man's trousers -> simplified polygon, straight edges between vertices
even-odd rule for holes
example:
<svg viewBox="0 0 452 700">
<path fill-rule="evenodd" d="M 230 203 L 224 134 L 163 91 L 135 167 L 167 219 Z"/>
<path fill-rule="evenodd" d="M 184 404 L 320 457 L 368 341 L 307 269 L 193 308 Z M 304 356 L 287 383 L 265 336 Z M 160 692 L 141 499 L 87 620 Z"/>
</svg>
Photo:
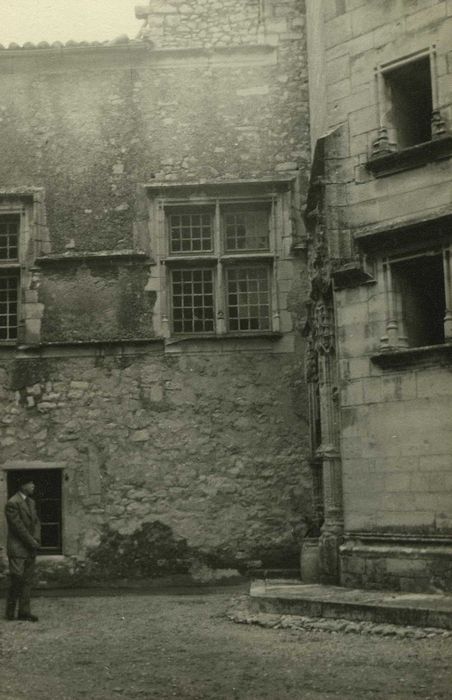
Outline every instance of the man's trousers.
<svg viewBox="0 0 452 700">
<path fill-rule="evenodd" d="M 30 615 L 30 600 L 35 570 L 35 555 L 28 557 L 9 557 L 10 586 L 7 595 L 7 605 L 6 614 L 9 619 L 14 617 L 17 601 L 19 602 L 19 608 L 18 612 L 19 616 Z"/>
</svg>

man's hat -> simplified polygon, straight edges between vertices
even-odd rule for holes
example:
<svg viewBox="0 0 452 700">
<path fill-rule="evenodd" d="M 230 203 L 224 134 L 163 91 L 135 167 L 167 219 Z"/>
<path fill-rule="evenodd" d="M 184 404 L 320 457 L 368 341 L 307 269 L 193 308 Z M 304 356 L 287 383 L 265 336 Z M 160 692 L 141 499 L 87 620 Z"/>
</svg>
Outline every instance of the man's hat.
<svg viewBox="0 0 452 700">
<path fill-rule="evenodd" d="M 23 486 L 29 483 L 34 481 L 33 475 L 30 473 L 27 474 L 25 473 L 19 477 L 18 482 L 19 487 Z"/>
</svg>

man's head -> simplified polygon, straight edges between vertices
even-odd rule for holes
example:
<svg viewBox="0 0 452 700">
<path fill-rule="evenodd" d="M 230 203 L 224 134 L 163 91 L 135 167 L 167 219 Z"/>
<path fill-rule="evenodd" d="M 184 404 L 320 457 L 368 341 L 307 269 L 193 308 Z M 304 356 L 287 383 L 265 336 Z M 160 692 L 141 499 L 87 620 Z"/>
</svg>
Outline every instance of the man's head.
<svg viewBox="0 0 452 700">
<path fill-rule="evenodd" d="M 33 479 L 29 476 L 25 475 L 20 479 L 19 484 L 20 491 L 26 496 L 30 496 L 34 493 L 35 485 Z"/>
</svg>

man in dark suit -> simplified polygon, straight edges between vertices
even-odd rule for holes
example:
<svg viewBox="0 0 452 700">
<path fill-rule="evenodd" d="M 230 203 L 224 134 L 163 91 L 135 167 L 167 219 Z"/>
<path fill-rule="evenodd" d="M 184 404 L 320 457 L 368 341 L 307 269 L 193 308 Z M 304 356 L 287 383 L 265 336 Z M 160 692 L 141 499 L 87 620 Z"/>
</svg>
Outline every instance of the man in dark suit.
<svg viewBox="0 0 452 700">
<path fill-rule="evenodd" d="M 34 501 L 31 496 L 34 492 L 35 486 L 31 477 L 27 475 L 21 479 L 19 491 L 6 503 L 5 512 L 8 526 L 7 553 L 9 562 L 10 586 L 7 595 L 6 619 L 14 620 L 17 600 L 19 602 L 18 619 L 36 622 L 38 618 L 31 614 L 30 605 L 31 588 L 34 576 L 36 554 L 40 546 L 40 524 Z"/>
</svg>

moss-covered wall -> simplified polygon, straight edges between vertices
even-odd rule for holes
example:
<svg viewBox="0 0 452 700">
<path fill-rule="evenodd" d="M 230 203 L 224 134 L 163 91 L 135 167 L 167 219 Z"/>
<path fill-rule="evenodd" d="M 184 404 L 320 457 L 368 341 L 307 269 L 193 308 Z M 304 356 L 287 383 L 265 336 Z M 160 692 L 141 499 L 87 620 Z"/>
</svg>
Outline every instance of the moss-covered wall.
<svg viewBox="0 0 452 700">
<path fill-rule="evenodd" d="M 134 43 L 109 47 L 0 51 L 0 145 L 2 156 L 0 166 L 0 189 L 29 185 L 44 187 L 53 252 L 133 248 L 136 184 L 150 182 L 152 178 L 185 181 L 253 178 L 306 168 L 309 159 L 307 81 L 302 5 L 293 0 L 285 5 L 286 21 L 272 37 L 273 45 L 240 46 L 209 52 L 197 47 L 178 51 L 153 51 L 147 43 Z"/>
<path fill-rule="evenodd" d="M 155 293 L 144 291 L 148 278 L 148 271 L 143 266 L 107 265 L 97 265 L 92 263 L 46 270 L 46 274 L 42 276 L 40 298 L 44 306 L 44 314 L 42 324 L 42 340 L 52 342 L 65 341 L 113 340 L 148 337 L 153 336 L 152 323 L 152 313 L 155 300 Z"/>
</svg>

